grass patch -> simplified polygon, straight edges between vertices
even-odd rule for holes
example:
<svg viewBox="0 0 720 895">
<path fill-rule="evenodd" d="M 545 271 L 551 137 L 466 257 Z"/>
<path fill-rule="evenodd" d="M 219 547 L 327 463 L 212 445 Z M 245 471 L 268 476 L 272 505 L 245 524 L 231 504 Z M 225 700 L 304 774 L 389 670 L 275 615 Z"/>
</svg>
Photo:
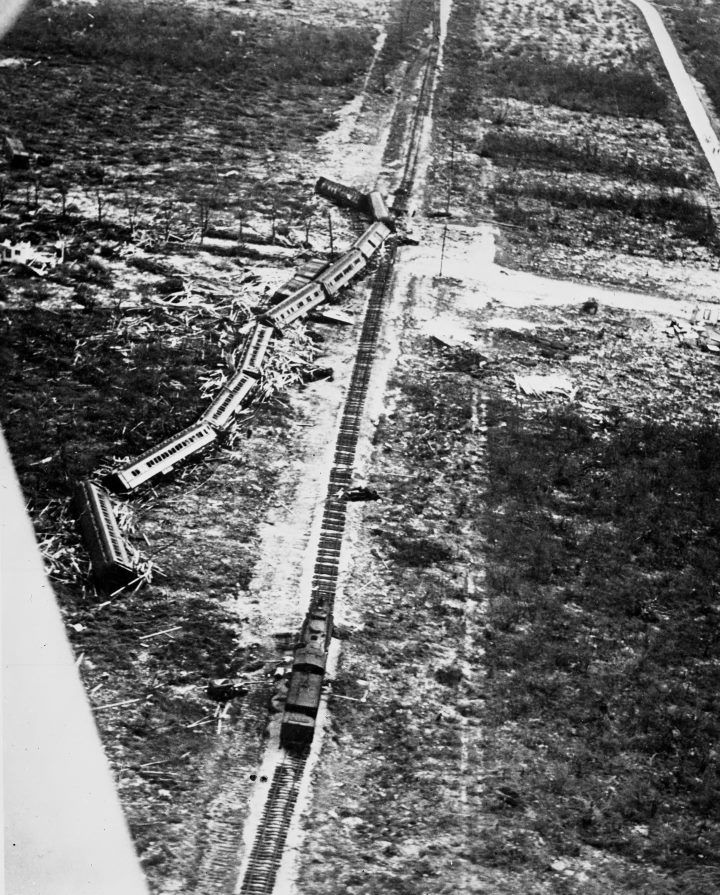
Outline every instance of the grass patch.
<svg viewBox="0 0 720 895">
<path fill-rule="evenodd" d="M 629 69 L 614 67 L 602 68 L 545 56 L 535 52 L 496 52 L 484 55 L 474 39 L 461 35 L 450 47 L 448 65 L 457 71 L 446 79 L 452 84 L 441 102 L 441 113 L 449 119 L 482 117 L 485 96 L 515 99 L 544 106 L 553 105 L 573 111 L 616 117 L 632 117 L 662 121 L 666 120 L 669 108 L 667 94 L 650 69 L 648 60 L 639 55 L 636 67 Z"/>
<path fill-rule="evenodd" d="M 198 201 L 248 214 L 253 209 L 270 216 L 272 204 L 279 219 L 306 201 L 312 184 L 298 179 L 289 184 L 281 158 L 275 165 L 264 157 L 268 151 L 282 155 L 314 143 L 318 136 L 338 126 L 333 110 L 349 100 L 372 55 L 375 32 L 371 27 L 328 27 L 289 22 L 270 29 L 253 17 L 158 3 L 101 0 L 97 5 L 31 6 L 1 44 L 8 52 L 42 59 L 42 65 L 0 71 L 0 85 L 15 101 L 6 108 L 5 127 L 22 138 L 29 151 L 37 154 L 41 196 L 46 203 L 50 186 L 61 205 L 60 183 L 72 202 L 78 189 L 89 188 L 122 197 L 127 192 L 132 203 L 139 194 L 142 223 L 163 198 L 163 217 L 188 219 Z M 239 179 L 218 182 L 222 169 L 243 170 Z M 100 188 L 92 172 L 105 169 L 109 175 Z"/>
<path fill-rule="evenodd" d="M 671 224 L 677 234 L 701 245 L 717 247 L 718 243 L 716 223 L 709 207 L 699 202 L 688 193 L 650 190 L 640 194 L 617 188 L 603 192 L 559 181 L 553 182 L 536 180 L 511 175 L 498 180 L 489 194 L 490 201 L 495 203 L 496 212 L 500 220 L 520 225 L 527 225 L 531 217 L 527 209 L 522 207 L 521 200 L 538 200 L 566 210 L 587 210 L 604 214 L 606 218 L 594 223 L 593 229 L 612 227 L 611 214 L 662 225 Z M 507 197 L 514 198 L 512 204 L 502 201 Z"/>
<path fill-rule="evenodd" d="M 63 56 L 89 63 L 123 67 L 131 71 L 149 72 L 170 71 L 225 78 L 227 87 L 251 86 L 266 87 L 270 82 L 315 81 L 325 86 L 349 84 L 364 65 L 373 44 L 370 29 L 341 28 L 335 29 L 300 23 L 288 28 L 269 31 L 248 17 L 208 11 L 170 3 L 135 2 L 131 0 L 102 0 L 90 8 L 84 4 L 57 7 L 48 3 L 33 4 L 21 17 L 4 42 L 7 48 L 17 52 Z M 272 59 L 272 65 L 265 64 L 265 59 Z"/>
<path fill-rule="evenodd" d="M 719 601 L 720 560 L 714 547 L 720 528 L 720 508 L 715 497 L 720 481 L 720 428 L 716 423 L 686 427 L 622 420 L 600 438 L 579 415 L 554 412 L 542 421 L 525 422 L 515 408 L 498 403 L 491 410 L 489 516 L 490 645 L 487 655 L 494 693 L 487 704 L 496 730 L 515 724 L 532 757 L 522 783 L 536 812 L 535 829 L 561 852 L 571 843 L 583 842 L 652 861 L 667 869 L 686 870 L 695 865 L 716 864 L 720 848 L 720 781 L 716 772 L 720 673 Z"/>
<path fill-rule="evenodd" d="M 170 314 L 163 310 L 148 310 L 143 326 L 136 315 L 126 318 L 113 312 L 49 312 L 40 308 L 27 312 L 6 313 L 4 320 L 5 397 L 2 410 L 2 422 L 27 499 L 40 508 L 50 498 L 65 496 L 74 479 L 90 474 L 98 462 L 114 454 L 133 455 L 192 422 L 204 405 L 199 396 L 198 373 L 220 361 L 219 347 L 210 329 L 189 331 L 179 340 Z"/>
<path fill-rule="evenodd" d="M 545 167 L 559 172 L 580 171 L 612 177 L 639 180 L 667 187 L 683 188 L 700 186 L 701 178 L 697 174 L 679 169 L 668 164 L 650 162 L 629 154 L 622 157 L 608 153 L 599 140 L 586 139 L 581 142 L 560 136 L 552 138 L 519 133 L 513 130 L 493 129 L 485 133 L 479 151 L 481 156 L 490 158 L 498 165 L 505 167 L 515 167 L 519 162 L 522 167 Z"/>
<path fill-rule="evenodd" d="M 548 59 L 538 55 L 514 57 L 493 56 L 484 71 L 491 90 L 496 96 L 509 97 L 542 105 L 556 105 L 570 110 L 617 117 L 636 117 L 662 121 L 666 115 L 668 104 L 667 96 L 650 71 L 638 69 L 601 68 L 566 62 L 560 59 Z"/>
<path fill-rule="evenodd" d="M 664 17 L 690 59 L 697 77 L 705 87 L 717 113 L 720 113 L 720 5 L 716 2 L 704 3 L 700 6 L 681 4 L 660 0 L 659 5 L 663 11 Z"/>
</svg>

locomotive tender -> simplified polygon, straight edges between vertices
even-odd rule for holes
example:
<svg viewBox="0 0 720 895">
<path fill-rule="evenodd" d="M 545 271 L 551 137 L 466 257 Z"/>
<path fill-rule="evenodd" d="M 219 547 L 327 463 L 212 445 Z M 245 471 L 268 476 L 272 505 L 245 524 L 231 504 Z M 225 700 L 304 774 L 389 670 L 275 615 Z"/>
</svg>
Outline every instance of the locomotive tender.
<svg viewBox="0 0 720 895">
<path fill-rule="evenodd" d="M 315 193 L 329 199 L 338 205 L 360 211 L 366 210 L 366 196 L 355 188 L 346 186 L 340 183 L 332 181 L 324 177 L 319 177 L 315 185 Z"/>
<path fill-rule="evenodd" d="M 368 193 L 368 203 L 370 207 L 370 215 L 378 222 L 383 223 L 394 231 L 395 225 L 395 220 L 393 216 L 390 212 L 381 193 L 376 190 Z"/>
</svg>

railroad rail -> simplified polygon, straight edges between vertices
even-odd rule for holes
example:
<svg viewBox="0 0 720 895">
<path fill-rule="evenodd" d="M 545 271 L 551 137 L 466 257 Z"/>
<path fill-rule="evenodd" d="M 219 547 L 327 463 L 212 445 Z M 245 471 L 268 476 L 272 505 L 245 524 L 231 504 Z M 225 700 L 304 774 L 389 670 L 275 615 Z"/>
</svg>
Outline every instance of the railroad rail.
<svg viewBox="0 0 720 895">
<path fill-rule="evenodd" d="M 332 607 L 336 594 L 341 550 L 347 514 L 347 502 L 340 494 L 352 484 L 352 472 L 372 367 L 382 322 L 382 316 L 396 252 L 395 241 L 387 241 L 385 252 L 375 273 L 336 442 L 332 469 L 330 473 L 312 580 L 311 601 Z M 276 769 L 239 891 L 241 895 L 272 895 L 309 750 L 287 750 L 285 760 Z"/>
<path fill-rule="evenodd" d="M 429 113 L 433 95 L 433 79 L 439 51 L 438 41 L 434 41 L 429 49 L 415 111 L 412 122 L 408 143 L 408 148 L 400 184 L 395 194 L 395 199 L 391 211 L 398 216 L 406 213 L 411 192 L 414 183 L 421 150 L 421 125 L 424 117 Z"/>
<path fill-rule="evenodd" d="M 307 758 L 307 754 L 288 754 L 283 762 L 277 766 L 274 772 L 255 841 L 250 856 L 248 867 L 239 890 L 240 895 L 268 895 L 272 892 L 295 806 Z"/>
<path fill-rule="evenodd" d="M 324 605 L 331 613 L 334 605 L 339 574 L 340 558 L 347 516 L 347 502 L 342 495 L 352 484 L 353 470 L 367 395 L 397 249 L 396 240 L 388 239 L 374 276 L 335 445 L 333 464 L 330 472 L 313 571 L 310 605 Z M 286 750 L 284 761 L 276 767 L 239 890 L 240 895 L 272 895 L 309 753 L 307 746 Z M 411 141 L 407 152 L 400 185 L 392 209 L 393 213 L 405 213 L 418 164 L 422 118 L 427 114 L 432 98 L 432 76 L 437 56 L 437 46 L 432 46 L 427 55 L 420 91 L 409 132 Z"/>
</svg>

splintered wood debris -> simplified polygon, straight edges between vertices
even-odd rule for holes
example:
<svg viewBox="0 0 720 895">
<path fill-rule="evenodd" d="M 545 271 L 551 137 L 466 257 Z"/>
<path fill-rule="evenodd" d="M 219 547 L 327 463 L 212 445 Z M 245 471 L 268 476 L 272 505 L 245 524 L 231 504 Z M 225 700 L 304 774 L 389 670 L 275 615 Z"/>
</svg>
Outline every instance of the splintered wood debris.
<svg viewBox="0 0 720 895">
<path fill-rule="evenodd" d="M 680 347 L 695 348 L 712 353 L 720 353 L 720 308 L 714 307 L 695 307 L 692 312 L 689 320 L 674 318 L 669 322 L 665 332 L 669 338 L 675 338 Z"/>
<path fill-rule="evenodd" d="M 535 374 L 521 376 L 514 373 L 514 380 L 517 391 L 521 394 L 530 397 L 539 397 L 550 394 L 554 394 L 573 399 L 577 393 L 577 389 L 568 377 L 558 374 L 541 375 Z"/>
</svg>

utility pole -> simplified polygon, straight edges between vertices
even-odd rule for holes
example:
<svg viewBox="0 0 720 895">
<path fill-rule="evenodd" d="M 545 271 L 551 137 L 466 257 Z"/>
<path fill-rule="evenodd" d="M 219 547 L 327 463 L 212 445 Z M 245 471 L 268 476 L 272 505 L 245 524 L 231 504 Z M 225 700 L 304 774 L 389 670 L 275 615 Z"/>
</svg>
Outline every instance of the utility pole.
<svg viewBox="0 0 720 895">
<path fill-rule="evenodd" d="M 441 249 L 441 255 L 440 264 L 439 277 L 442 277 L 446 238 L 447 234 L 447 222 L 444 226 L 443 235 Z"/>
</svg>

